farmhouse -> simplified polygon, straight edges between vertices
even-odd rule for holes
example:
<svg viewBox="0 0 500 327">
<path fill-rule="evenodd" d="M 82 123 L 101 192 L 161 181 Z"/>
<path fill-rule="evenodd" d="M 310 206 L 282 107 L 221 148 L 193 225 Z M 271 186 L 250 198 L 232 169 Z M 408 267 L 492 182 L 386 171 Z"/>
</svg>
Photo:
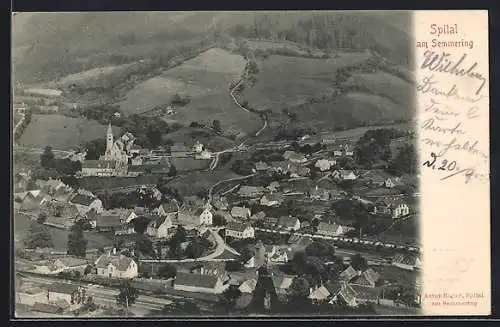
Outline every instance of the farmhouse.
<svg viewBox="0 0 500 327">
<path fill-rule="evenodd" d="M 375 271 L 371 268 L 369 268 L 358 276 L 354 278 L 351 282 L 352 285 L 356 285 L 358 286 L 374 288 L 376 284 L 379 279 L 380 275 Z"/>
<path fill-rule="evenodd" d="M 103 207 L 102 202 L 101 200 L 95 197 L 84 194 L 77 194 L 77 195 L 73 197 L 70 201 L 70 203 L 74 204 L 77 208 L 81 215 L 84 215 L 93 209 L 98 213 L 100 213 L 103 211 Z"/>
<path fill-rule="evenodd" d="M 356 180 L 358 178 L 357 177 L 352 170 L 344 170 L 340 169 L 342 170 L 337 170 L 333 171 L 331 177 L 338 181 L 352 180 Z"/>
<path fill-rule="evenodd" d="M 390 198 L 384 198 L 376 203 L 372 211 L 373 214 L 391 215 L 391 217 L 395 219 L 403 217 L 409 215 L 409 208 L 407 204 L 403 200 Z"/>
<path fill-rule="evenodd" d="M 69 304 L 71 309 L 78 307 L 84 304 L 86 299 L 86 289 L 83 287 L 78 285 L 66 283 L 55 283 L 48 286 L 48 301 L 54 303 L 60 301 L 65 301 Z"/>
<path fill-rule="evenodd" d="M 238 223 L 234 222 L 235 223 L 231 222 L 227 224 L 225 231 L 225 235 L 240 239 L 254 238 L 254 228 L 247 224 Z"/>
<path fill-rule="evenodd" d="M 132 221 L 128 223 L 124 223 L 120 226 L 114 229 L 115 233 L 115 235 L 129 235 L 134 234 L 136 233 L 134 224 Z"/>
<path fill-rule="evenodd" d="M 152 237 L 164 238 L 169 236 L 169 231 L 173 226 L 172 219 L 174 215 L 169 215 L 165 216 L 153 216 L 151 220 L 147 225 L 146 234 Z"/>
<path fill-rule="evenodd" d="M 32 287 L 28 288 L 20 289 L 21 290 L 16 289 L 15 294 L 16 292 L 16 303 L 19 303 L 32 306 L 36 303 L 42 303 L 46 301 L 47 301 L 47 291 L 42 289 L 38 287 Z"/>
<path fill-rule="evenodd" d="M 261 196 L 264 191 L 265 190 L 261 187 L 249 186 L 244 185 L 246 186 L 241 186 L 237 193 L 239 196 L 246 197 L 256 197 Z"/>
<path fill-rule="evenodd" d="M 278 219 L 277 225 L 278 227 L 279 228 L 290 231 L 296 231 L 300 229 L 300 221 L 298 218 L 289 216 L 283 216 Z"/>
<path fill-rule="evenodd" d="M 320 159 L 321 160 L 317 160 L 315 164 L 315 167 L 319 168 L 321 172 L 329 170 L 336 164 L 336 160 Z"/>
<path fill-rule="evenodd" d="M 289 161 L 293 163 L 303 163 L 307 161 L 307 160 L 303 154 L 295 152 L 296 151 L 285 151 L 285 152 L 283 155 L 284 158 Z"/>
<path fill-rule="evenodd" d="M 111 161 L 91 160 L 85 160 L 82 164 L 81 177 L 95 176 L 104 177 L 114 176 L 118 175 L 116 170 L 117 166 L 115 162 Z"/>
<path fill-rule="evenodd" d="M 272 194 L 265 195 L 264 194 L 260 200 L 260 204 L 264 206 L 271 206 L 269 207 L 275 206 L 279 206 L 284 200 L 284 195 L 280 193 L 270 193 Z"/>
<path fill-rule="evenodd" d="M 59 258 L 54 261 L 54 265 L 58 270 L 65 271 L 78 271 L 83 272 L 86 267 L 88 264 L 87 260 L 73 257 L 61 257 L 63 258 Z"/>
<path fill-rule="evenodd" d="M 309 191 L 309 197 L 313 200 L 317 200 L 326 201 L 330 200 L 330 193 L 328 190 L 321 188 L 317 187 L 319 186 L 317 184 L 314 188 Z"/>
<path fill-rule="evenodd" d="M 260 161 L 256 163 L 255 164 L 255 170 L 259 172 L 263 171 L 267 171 L 269 168 L 268 164 L 264 162 Z"/>
<path fill-rule="evenodd" d="M 99 231 L 113 231 L 118 230 L 122 223 L 121 216 L 121 212 L 117 210 L 108 210 L 110 211 L 105 211 L 98 215 L 96 219 L 96 229 Z"/>
<path fill-rule="evenodd" d="M 156 215 L 165 216 L 170 213 L 174 213 L 178 211 L 179 207 L 176 201 L 171 201 L 164 203 L 160 204 L 157 208 L 153 209 L 152 213 Z"/>
<path fill-rule="evenodd" d="M 393 265 L 399 268 L 407 270 L 417 270 L 421 268 L 421 259 L 417 256 L 413 255 L 409 255 L 399 254 L 393 258 L 392 265 Z"/>
<path fill-rule="evenodd" d="M 236 206 L 231 209 L 231 216 L 235 218 L 238 218 L 247 219 L 251 216 L 251 212 L 249 208 Z"/>
<path fill-rule="evenodd" d="M 332 236 L 332 237 L 341 235 L 346 232 L 346 229 L 342 226 L 335 223 L 330 224 L 325 222 L 320 222 L 317 227 L 317 234 L 322 235 L 328 236 Z"/>
<path fill-rule="evenodd" d="M 355 278 L 355 277 L 359 276 L 359 272 L 356 270 L 351 266 L 350 266 L 342 272 L 339 277 L 340 277 L 340 280 L 344 281 L 349 282 Z"/>
<path fill-rule="evenodd" d="M 325 286 L 321 285 L 317 285 L 317 286 L 313 288 L 311 287 L 309 291 L 309 295 L 308 298 L 312 300 L 313 303 L 316 303 L 324 301 L 328 299 L 331 295 L 327 288 Z"/>
<path fill-rule="evenodd" d="M 350 307 L 354 307 L 358 306 L 357 293 L 350 285 L 345 282 L 340 281 L 340 284 L 337 284 L 330 286 L 330 294 L 332 294 L 332 298 L 328 303 L 332 304 L 336 303 L 346 305 Z"/>
<path fill-rule="evenodd" d="M 231 285 L 228 284 L 230 283 L 224 284 L 222 280 L 219 276 L 210 275 L 206 274 L 194 274 L 190 273 L 178 272 L 175 278 L 174 285 L 174 290 L 180 290 L 190 292 L 194 292 L 216 294 L 220 294 Z"/>
<path fill-rule="evenodd" d="M 103 254 L 97 259 L 95 263 L 97 270 L 97 274 L 101 276 L 107 277 L 126 278 L 133 278 L 138 276 L 138 268 L 136 262 L 132 259 L 122 255 L 113 255 L 108 252 L 108 254 Z"/>
</svg>

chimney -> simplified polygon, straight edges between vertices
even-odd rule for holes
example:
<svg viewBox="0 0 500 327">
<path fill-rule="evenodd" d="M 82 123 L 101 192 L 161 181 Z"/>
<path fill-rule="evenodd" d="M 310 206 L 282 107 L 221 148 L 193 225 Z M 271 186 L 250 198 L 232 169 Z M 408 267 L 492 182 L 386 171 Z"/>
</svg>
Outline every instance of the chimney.
<svg viewBox="0 0 500 327">
<path fill-rule="evenodd" d="M 113 255 L 116 255 L 116 249 L 114 246 L 113 248 L 112 252 L 113 250 Z"/>
<path fill-rule="evenodd" d="M 108 258 L 111 254 L 111 250 L 108 250 L 107 254 Z"/>
</svg>

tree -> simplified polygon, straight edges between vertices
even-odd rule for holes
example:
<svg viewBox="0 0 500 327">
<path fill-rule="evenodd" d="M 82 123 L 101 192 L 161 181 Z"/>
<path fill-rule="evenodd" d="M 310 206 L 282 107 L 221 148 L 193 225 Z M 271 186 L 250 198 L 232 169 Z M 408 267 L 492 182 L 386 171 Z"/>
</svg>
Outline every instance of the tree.
<svg viewBox="0 0 500 327">
<path fill-rule="evenodd" d="M 84 144 L 82 146 L 86 151 L 86 160 L 96 160 L 105 152 L 106 148 L 106 139 L 102 138 L 98 138 Z"/>
<path fill-rule="evenodd" d="M 147 217 L 143 216 L 139 216 L 132 220 L 132 223 L 134 227 L 135 232 L 138 234 L 144 234 L 145 230 L 146 231 L 149 220 Z"/>
<path fill-rule="evenodd" d="M 390 170 L 394 175 L 400 176 L 405 173 L 413 175 L 417 172 L 418 158 L 415 149 L 414 145 L 407 144 L 401 148 L 396 156 L 392 162 L 390 166 Z"/>
<path fill-rule="evenodd" d="M 167 263 L 160 267 L 160 268 L 158 272 L 158 276 L 162 278 L 171 278 L 176 276 L 177 271 L 176 267 L 171 264 Z"/>
<path fill-rule="evenodd" d="M 315 256 L 329 261 L 335 258 L 335 248 L 333 244 L 333 243 L 325 241 L 326 240 L 314 240 L 314 242 L 310 244 L 310 245 L 306 247 L 305 251 L 308 256 Z"/>
<path fill-rule="evenodd" d="M 120 286 L 119 293 L 116 297 L 117 304 L 119 307 L 123 307 L 128 311 L 129 307 L 134 304 L 139 295 L 138 290 L 131 286 L 130 282 L 126 281 L 127 282 L 123 282 Z"/>
<path fill-rule="evenodd" d="M 40 157 L 41 166 L 44 168 L 49 168 L 53 167 L 54 161 L 54 155 L 50 146 L 46 146 L 43 153 Z"/>
<path fill-rule="evenodd" d="M 32 223 L 30 226 L 29 231 L 27 237 L 24 241 L 25 246 L 29 249 L 44 248 L 49 248 L 53 246 L 50 232 L 44 227 L 44 226 Z"/>
<path fill-rule="evenodd" d="M 87 275 L 92 272 L 92 268 L 93 269 L 91 265 L 87 265 L 84 271 L 84 275 Z"/>
<path fill-rule="evenodd" d="M 241 291 L 236 287 L 229 286 L 221 295 L 220 295 L 218 304 L 222 307 L 225 308 L 233 308 L 237 300 L 241 295 Z"/>
<path fill-rule="evenodd" d="M 167 175 L 170 177 L 173 177 L 177 175 L 177 170 L 175 166 L 176 165 L 171 164 L 169 168 L 169 171 Z"/>
<path fill-rule="evenodd" d="M 225 219 L 222 215 L 218 214 L 215 214 L 213 217 L 213 225 L 216 226 L 224 226 L 226 224 L 226 220 Z"/>
<path fill-rule="evenodd" d="M 368 268 L 368 264 L 367 259 L 362 256 L 358 253 L 351 258 L 351 265 L 355 270 L 359 270 L 363 271 L 367 269 Z"/>
<path fill-rule="evenodd" d="M 200 241 L 199 237 L 195 237 L 189 244 L 186 249 L 185 254 L 188 258 L 196 258 L 200 257 L 203 253 L 203 248 Z"/>
<path fill-rule="evenodd" d="M 87 240 L 84 238 L 83 231 L 78 225 L 74 225 L 71 232 L 68 236 L 67 249 L 67 254 L 72 255 L 79 257 L 86 257 Z"/>
<path fill-rule="evenodd" d="M 39 213 L 37 221 L 37 222 L 41 224 L 45 223 L 45 222 L 47 219 L 47 213 L 43 212 Z"/>
<path fill-rule="evenodd" d="M 155 253 L 152 241 L 142 235 L 139 236 L 135 243 L 135 249 L 142 254 L 148 256 L 155 256 Z"/>
<path fill-rule="evenodd" d="M 213 120 L 212 126 L 214 130 L 220 133 L 221 132 L 222 132 L 221 124 L 219 120 Z"/>
</svg>

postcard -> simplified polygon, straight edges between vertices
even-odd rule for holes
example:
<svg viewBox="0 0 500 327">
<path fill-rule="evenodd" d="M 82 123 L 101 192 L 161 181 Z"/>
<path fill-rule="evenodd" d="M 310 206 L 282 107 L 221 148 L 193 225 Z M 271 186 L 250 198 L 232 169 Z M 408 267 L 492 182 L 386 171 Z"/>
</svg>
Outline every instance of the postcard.
<svg viewBox="0 0 500 327">
<path fill-rule="evenodd" d="M 65 317 L 79 319 L 122 318 L 178 319 L 220 317 L 247 319 L 258 316 L 323 318 L 388 316 L 487 315 L 491 312 L 490 243 L 488 11 L 445 11 L 277 11 L 14 13 L 12 17 L 13 144 L 12 231 L 15 275 L 12 284 L 13 319 L 47 319 Z"/>
</svg>

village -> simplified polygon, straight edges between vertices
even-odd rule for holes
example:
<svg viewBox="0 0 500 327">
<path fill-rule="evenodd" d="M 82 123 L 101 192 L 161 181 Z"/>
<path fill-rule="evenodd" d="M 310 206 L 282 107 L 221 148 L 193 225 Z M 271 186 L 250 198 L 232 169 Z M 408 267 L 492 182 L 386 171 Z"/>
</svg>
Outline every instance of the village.
<svg viewBox="0 0 500 327">
<path fill-rule="evenodd" d="M 97 194 L 85 189 L 69 186 L 59 179 L 33 180 L 29 170 L 15 175 L 14 198 L 15 221 L 22 218 L 30 221 L 28 235 L 16 248 L 16 269 L 17 273 L 16 310 L 24 314 L 56 316 L 73 315 L 102 316 L 116 311 L 116 303 L 137 315 L 200 314 L 222 310 L 236 315 L 244 313 L 280 313 L 293 307 L 342 314 L 370 312 L 373 306 L 390 310 L 418 310 L 420 299 L 420 246 L 415 236 L 402 237 L 397 226 L 418 219 L 418 188 L 414 176 L 389 174 L 383 168 L 363 169 L 354 161 L 356 146 L 327 135 L 318 140 L 304 136 L 295 142 L 277 145 L 280 149 L 262 149 L 256 144 L 234 147 L 228 151 L 250 155 L 251 159 L 233 163 L 232 169 L 242 177 L 219 181 L 203 194 L 179 195 L 163 183 L 133 186 Z M 73 153 L 67 158 L 82 165 L 75 178 L 132 178 L 143 175 L 174 176 L 175 170 L 169 160 L 174 157 L 189 157 L 210 162 L 208 172 L 217 168 L 218 155 L 196 140 L 189 144 L 173 144 L 167 149 L 143 149 L 134 144 L 135 136 L 127 132 L 114 141 L 111 123 L 106 130 L 106 151 L 96 160 L 85 160 L 86 153 Z M 66 231 L 67 251 L 54 251 L 49 230 Z M 94 239 L 108 239 L 97 245 Z M 268 153 L 279 153 L 276 159 Z"/>
</svg>

